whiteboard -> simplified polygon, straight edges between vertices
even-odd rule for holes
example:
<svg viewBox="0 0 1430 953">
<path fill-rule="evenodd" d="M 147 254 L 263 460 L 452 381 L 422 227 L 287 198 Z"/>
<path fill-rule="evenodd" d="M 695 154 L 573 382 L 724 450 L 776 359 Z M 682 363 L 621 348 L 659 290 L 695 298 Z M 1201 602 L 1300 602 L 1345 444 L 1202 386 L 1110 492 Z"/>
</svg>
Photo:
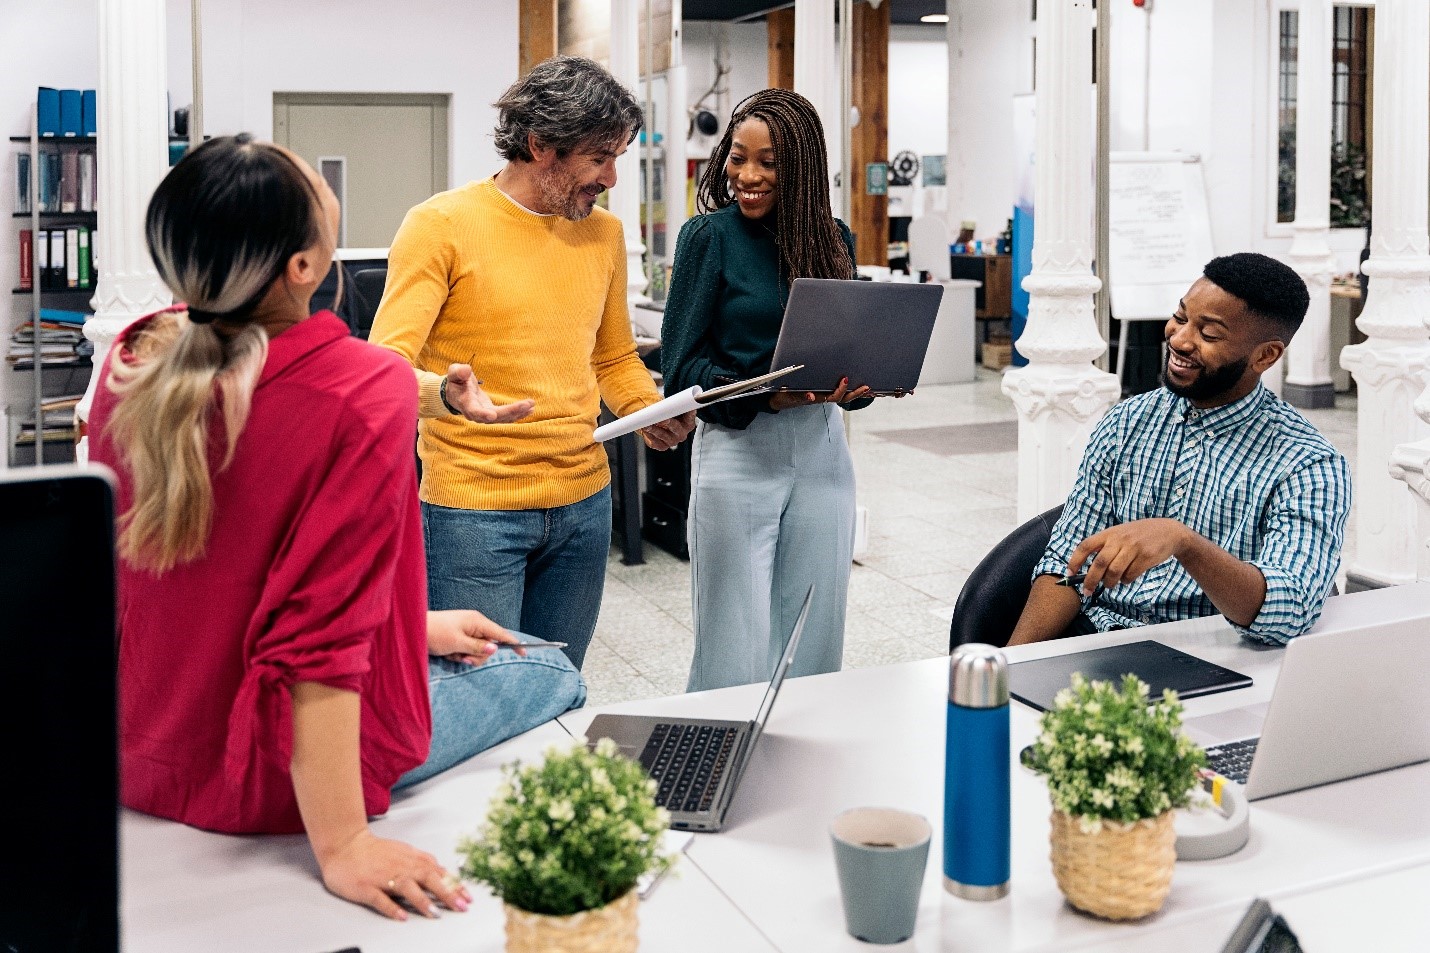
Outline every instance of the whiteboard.
<svg viewBox="0 0 1430 953">
<path fill-rule="evenodd" d="M 1166 319 L 1176 310 L 1178 302 L 1214 255 L 1202 163 L 1197 156 L 1174 153 L 1145 153 L 1115 152 L 1110 155 L 1109 180 L 1110 297 L 1113 317 L 1125 320 Z"/>
</svg>

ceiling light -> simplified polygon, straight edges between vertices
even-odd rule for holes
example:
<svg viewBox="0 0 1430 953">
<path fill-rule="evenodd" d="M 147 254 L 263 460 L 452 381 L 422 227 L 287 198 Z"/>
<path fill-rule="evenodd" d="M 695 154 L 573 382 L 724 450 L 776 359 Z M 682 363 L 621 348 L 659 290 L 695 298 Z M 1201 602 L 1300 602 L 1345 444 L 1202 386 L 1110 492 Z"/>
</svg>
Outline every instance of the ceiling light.
<svg viewBox="0 0 1430 953">
<path fill-rule="evenodd" d="M 920 22 L 934 24 L 944 24 L 948 22 L 949 18 L 947 14 L 927 14 L 920 17 Z"/>
</svg>

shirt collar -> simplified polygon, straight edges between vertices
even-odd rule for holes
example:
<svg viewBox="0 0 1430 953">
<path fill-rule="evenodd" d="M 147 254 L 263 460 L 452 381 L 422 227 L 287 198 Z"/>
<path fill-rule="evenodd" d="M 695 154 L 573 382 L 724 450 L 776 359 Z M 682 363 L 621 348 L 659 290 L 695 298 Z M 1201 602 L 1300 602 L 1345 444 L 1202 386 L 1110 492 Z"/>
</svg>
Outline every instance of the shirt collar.
<svg viewBox="0 0 1430 953">
<path fill-rule="evenodd" d="M 1173 395 L 1172 416 L 1176 419 L 1195 424 L 1208 432 L 1215 433 L 1238 427 L 1247 423 L 1260 414 L 1271 393 L 1259 380 L 1256 386 L 1247 396 L 1228 404 L 1208 409 L 1195 408 L 1188 399 Z"/>
<path fill-rule="evenodd" d="M 283 373 L 287 368 L 303 357 L 335 341 L 349 336 L 350 332 L 345 322 L 330 311 L 323 310 L 291 326 L 269 341 L 267 358 L 259 382 L 260 386 Z"/>
</svg>

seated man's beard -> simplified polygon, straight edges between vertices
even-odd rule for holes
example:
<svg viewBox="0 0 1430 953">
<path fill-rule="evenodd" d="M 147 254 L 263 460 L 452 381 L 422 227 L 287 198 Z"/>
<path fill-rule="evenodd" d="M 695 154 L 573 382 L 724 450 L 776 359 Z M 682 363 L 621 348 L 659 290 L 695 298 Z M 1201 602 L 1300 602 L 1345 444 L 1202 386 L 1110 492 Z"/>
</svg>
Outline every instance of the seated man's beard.
<svg viewBox="0 0 1430 953">
<path fill-rule="evenodd" d="M 1191 383 L 1184 386 L 1173 383 L 1167 373 L 1167 363 L 1171 353 L 1169 348 L 1160 376 L 1160 383 L 1175 395 L 1190 400 L 1206 400 L 1216 398 L 1230 389 L 1240 380 L 1249 364 L 1249 357 L 1228 364 L 1214 370 L 1209 370 L 1203 367 Z"/>
</svg>

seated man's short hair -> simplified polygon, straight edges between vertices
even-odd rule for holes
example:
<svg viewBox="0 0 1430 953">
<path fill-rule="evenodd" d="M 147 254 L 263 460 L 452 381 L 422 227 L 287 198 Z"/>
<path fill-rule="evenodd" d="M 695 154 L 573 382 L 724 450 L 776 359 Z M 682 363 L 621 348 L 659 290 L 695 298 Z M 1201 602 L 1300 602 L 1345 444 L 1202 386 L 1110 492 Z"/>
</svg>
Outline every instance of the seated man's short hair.
<svg viewBox="0 0 1430 953">
<path fill-rule="evenodd" d="M 1224 291 L 1243 301 L 1248 309 L 1267 324 L 1270 335 L 1288 344 L 1299 328 L 1309 307 L 1309 294 L 1303 279 L 1289 266 L 1266 255 L 1247 252 L 1215 258 L 1204 267 L 1204 276 Z"/>
</svg>

